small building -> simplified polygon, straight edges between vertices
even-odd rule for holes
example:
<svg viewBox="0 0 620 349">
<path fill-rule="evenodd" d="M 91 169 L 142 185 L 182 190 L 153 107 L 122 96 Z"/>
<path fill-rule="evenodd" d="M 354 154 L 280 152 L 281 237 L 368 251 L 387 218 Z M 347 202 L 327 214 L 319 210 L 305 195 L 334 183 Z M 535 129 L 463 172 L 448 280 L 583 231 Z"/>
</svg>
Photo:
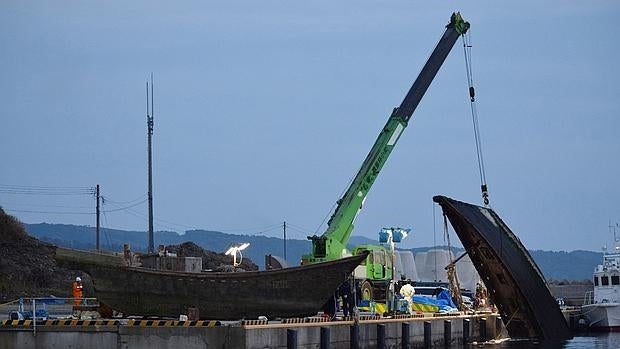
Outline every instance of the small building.
<svg viewBox="0 0 620 349">
<path fill-rule="evenodd" d="M 193 272 L 198 273 L 202 271 L 202 257 L 179 257 L 174 253 L 166 250 L 164 246 L 160 245 L 158 253 L 143 255 L 140 258 L 142 267 L 159 270 L 183 272 Z"/>
</svg>

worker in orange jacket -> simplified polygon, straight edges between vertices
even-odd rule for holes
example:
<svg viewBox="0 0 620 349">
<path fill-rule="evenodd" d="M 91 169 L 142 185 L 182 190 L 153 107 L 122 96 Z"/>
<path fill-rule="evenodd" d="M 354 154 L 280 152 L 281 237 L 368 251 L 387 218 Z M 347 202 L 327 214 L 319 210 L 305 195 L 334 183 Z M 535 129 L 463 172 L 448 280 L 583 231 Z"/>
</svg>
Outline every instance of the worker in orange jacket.
<svg viewBox="0 0 620 349">
<path fill-rule="evenodd" d="M 72 288 L 75 305 L 80 305 L 82 301 L 83 295 L 83 286 L 81 280 L 82 279 L 78 276 L 73 284 L 73 288 Z"/>
</svg>

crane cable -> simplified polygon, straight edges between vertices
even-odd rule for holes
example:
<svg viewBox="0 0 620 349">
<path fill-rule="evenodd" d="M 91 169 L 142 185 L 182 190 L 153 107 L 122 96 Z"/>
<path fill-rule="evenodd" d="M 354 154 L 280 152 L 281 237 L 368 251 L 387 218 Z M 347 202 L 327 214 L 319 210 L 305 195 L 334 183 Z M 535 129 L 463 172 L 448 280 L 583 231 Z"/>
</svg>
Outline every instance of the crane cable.
<svg viewBox="0 0 620 349">
<path fill-rule="evenodd" d="M 449 287 L 452 297 L 456 302 L 457 308 L 461 311 L 467 310 L 460 291 L 460 282 L 459 282 L 456 270 L 456 264 L 457 260 L 454 260 L 454 256 L 452 250 L 449 233 L 448 222 L 446 215 L 444 211 L 443 217 L 444 229 L 444 238 L 447 239 L 448 248 L 448 252 L 450 259 L 450 263 L 445 267 L 449 283 Z"/>
<path fill-rule="evenodd" d="M 476 148 L 481 187 L 482 198 L 485 206 L 489 206 L 489 197 L 482 151 L 482 145 L 479 127 L 478 115 L 477 110 L 475 96 L 475 90 L 473 84 L 473 77 L 471 59 L 471 38 L 469 33 L 462 35 L 468 84 L 470 100 L 470 103 Z"/>
</svg>

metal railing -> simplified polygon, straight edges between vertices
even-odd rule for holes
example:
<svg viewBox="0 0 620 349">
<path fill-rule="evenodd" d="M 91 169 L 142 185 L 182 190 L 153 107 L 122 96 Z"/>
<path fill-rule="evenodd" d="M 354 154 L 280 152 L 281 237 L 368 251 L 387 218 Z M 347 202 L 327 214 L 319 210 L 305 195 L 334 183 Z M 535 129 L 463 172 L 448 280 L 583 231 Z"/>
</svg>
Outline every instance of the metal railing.
<svg viewBox="0 0 620 349">
<path fill-rule="evenodd" d="M 12 301 L 6 303 L 0 304 L 0 316 L 5 317 L 9 320 L 32 320 L 32 326 L 33 334 L 36 335 L 36 330 L 37 322 L 42 322 L 49 319 L 61 319 L 72 318 L 75 307 L 97 307 L 99 304 L 96 298 L 68 298 L 46 297 L 40 297 L 36 298 L 22 298 Z"/>
<path fill-rule="evenodd" d="M 593 304 L 593 291 L 587 291 L 584 295 L 584 296 L 583 300 L 582 305 L 589 305 Z"/>
</svg>

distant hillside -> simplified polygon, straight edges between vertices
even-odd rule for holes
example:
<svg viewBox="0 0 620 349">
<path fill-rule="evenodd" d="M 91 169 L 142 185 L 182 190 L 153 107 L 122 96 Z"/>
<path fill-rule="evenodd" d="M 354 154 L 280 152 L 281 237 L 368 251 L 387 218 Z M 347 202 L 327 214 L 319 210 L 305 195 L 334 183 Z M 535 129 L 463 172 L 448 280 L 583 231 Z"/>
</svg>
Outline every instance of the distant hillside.
<svg viewBox="0 0 620 349">
<path fill-rule="evenodd" d="M 589 251 L 579 250 L 570 252 L 560 251 L 550 251 L 532 250 L 530 253 L 548 280 L 552 279 L 557 281 L 568 280 L 588 280 L 592 279 L 592 275 L 595 267 L 602 262 L 602 253 Z"/>
<path fill-rule="evenodd" d="M 190 240 L 208 251 L 223 252 L 232 244 L 236 243 L 249 242 L 250 246 L 243 254 L 245 258 L 249 258 L 264 270 L 264 255 L 271 254 L 284 257 L 284 247 L 283 240 L 279 238 L 253 235 L 239 235 L 203 230 L 191 230 L 182 235 L 175 232 L 155 232 L 155 244 L 176 245 Z M 534 250 L 530 253 L 548 280 L 578 280 L 591 279 L 593 269 L 602 259 L 602 253 L 587 251 L 559 252 Z M 24 224 L 26 231 L 41 240 L 50 242 L 57 245 L 83 249 L 95 249 L 95 228 L 91 227 L 70 225 L 40 223 L 42 224 Z M 100 235 L 101 247 L 108 250 L 121 251 L 124 243 L 129 243 L 133 251 L 146 251 L 147 233 L 143 232 L 108 229 L 101 229 Z M 292 265 L 299 265 L 302 255 L 309 252 L 311 248 L 310 241 L 304 240 L 288 239 L 287 244 L 287 261 Z M 348 247 L 363 244 L 375 244 L 376 240 L 352 235 Z M 411 249 L 414 254 L 432 249 L 434 247 L 419 247 Z M 461 253 L 463 249 L 457 249 L 454 253 Z"/>
<path fill-rule="evenodd" d="M 251 247 L 242 253 L 245 258 L 249 258 L 263 270 L 265 254 L 284 256 L 284 245 L 282 239 L 270 237 L 251 235 L 237 235 L 205 230 L 192 230 L 182 234 L 164 231 L 154 232 L 155 248 L 160 244 L 169 245 L 176 245 L 189 241 L 193 242 L 206 250 L 217 252 L 224 252 L 231 244 L 249 242 Z M 24 224 L 26 231 L 33 236 L 56 245 L 80 249 L 90 250 L 95 249 L 95 241 L 96 231 L 94 227 L 59 224 L 42 224 Z M 122 251 L 123 244 L 129 244 L 133 251 L 146 251 L 148 236 L 146 232 L 129 231 L 110 229 L 100 229 L 100 248 L 115 251 Z M 310 242 L 306 240 L 287 240 L 287 259 L 291 265 L 298 265 L 301 259 L 301 255 L 310 251 Z"/>
</svg>

